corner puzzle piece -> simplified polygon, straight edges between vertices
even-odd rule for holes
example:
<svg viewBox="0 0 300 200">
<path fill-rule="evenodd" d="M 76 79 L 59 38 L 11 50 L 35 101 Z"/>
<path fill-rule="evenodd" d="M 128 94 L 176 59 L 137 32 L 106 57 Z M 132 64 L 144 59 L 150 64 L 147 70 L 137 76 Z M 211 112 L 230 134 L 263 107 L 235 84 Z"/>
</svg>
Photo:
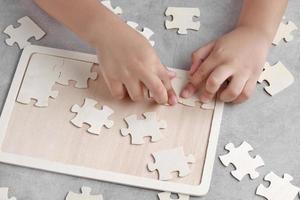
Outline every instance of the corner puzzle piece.
<svg viewBox="0 0 300 200">
<path fill-rule="evenodd" d="M 114 14 L 119 15 L 123 13 L 122 9 L 119 7 L 114 7 L 116 8 L 112 7 L 111 2 L 110 0 L 104 0 L 102 1 L 100 0 L 101 3 L 111 11 L 112 11 Z"/>
<path fill-rule="evenodd" d="M 83 186 L 81 189 L 82 194 L 78 194 L 73 192 L 69 192 L 66 197 L 66 200 L 103 200 L 103 196 L 101 194 L 97 195 L 91 195 L 91 188 Z"/>
<path fill-rule="evenodd" d="M 189 33 L 186 31 L 190 29 L 193 30 L 199 30 L 200 26 L 200 22 L 198 21 L 193 21 L 193 18 L 196 17 L 200 17 L 200 9 L 198 8 L 194 8 L 176 7 L 168 7 L 165 13 L 166 16 L 171 16 L 173 17 L 172 21 L 167 20 L 165 21 L 165 25 L 167 29 L 178 29 L 178 34 L 185 34 Z"/>
<path fill-rule="evenodd" d="M 267 86 L 264 88 L 267 93 L 272 96 L 278 93 L 283 90 L 289 86 L 294 82 L 294 78 L 293 76 L 284 65 L 280 62 L 279 62 L 272 66 L 268 63 L 265 64 L 263 71 L 260 76 L 258 80 L 259 83 L 262 83 L 264 81 L 268 82 L 269 86 Z"/>
<path fill-rule="evenodd" d="M 158 194 L 159 200 L 174 200 L 176 199 L 172 199 L 171 197 L 171 193 L 169 192 L 163 192 Z M 188 200 L 190 199 L 188 195 L 178 194 L 178 198 L 176 200 Z"/>
<path fill-rule="evenodd" d="M 8 198 L 8 192 L 9 188 L 0 188 L 0 200 L 18 200 L 14 197 Z"/>
<path fill-rule="evenodd" d="M 146 118 L 142 119 L 138 119 L 136 115 L 132 115 L 127 117 L 124 119 L 128 125 L 128 128 L 122 128 L 120 133 L 124 136 L 131 135 L 131 144 L 145 144 L 144 137 L 151 137 L 151 142 L 156 142 L 162 139 L 163 135 L 161 134 L 160 129 L 165 129 L 167 126 L 166 122 L 162 120 L 160 122 L 157 118 L 157 116 L 155 112 L 147 112 L 142 115 Z"/>
<path fill-rule="evenodd" d="M 285 40 L 283 41 L 287 42 L 291 41 L 294 38 L 292 34 L 294 31 L 298 29 L 296 25 L 291 21 L 286 22 L 288 23 L 281 22 L 278 29 L 276 34 L 273 40 L 272 44 L 276 46 L 277 45 L 279 44 L 281 40 Z"/>
<path fill-rule="evenodd" d="M 46 33 L 35 23 L 27 16 L 21 18 L 17 21 L 20 25 L 20 26 L 16 28 L 11 25 L 5 28 L 4 33 L 10 36 L 11 37 L 5 40 L 5 41 L 7 45 L 11 46 L 15 43 L 17 43 L 20 49 L 22 49 L 27 46 L 31 44 L 28 40 L 32 38 L 33 36 L 36 40 L 40 40 Z"/>
<path fill-rule="evenodd" d="M 249 155 L 249 152 L 253 150 L 252 146 L 246 142 L 243 142 L 238 148 L 234 147 L 234 144 L 230 143 L 225 146 L 225 149 L 229 151 L 229 153 L 225 155 L 221 156 L 219 156 L 219 158 L 223 165 L 228 166 L 230 165 L 228 164 L 233 164 L 237 170 L 231 171 L 232 176 L 236 178 L 236 179 L 240 181 L 244 178 L 243 177 L 249 174 L 251 179 L 254 179 L 259 177 L 259 173 L 255 170 L 258 168 L 262 166 L 264 166 L 264 162 L 262 158 L 258 155 L 254 158 Z"/>
<path fill-rule="evenodd" d="M 142 31 L 138 30 L 138 26 L 140 26 L 136 23 L 131 21 L 127 21 L 127 24 L 138 32 L 142 35 L 150 42 L 151 46 L 154 46 L 155 44 L 155 42 L 154 41 L 150 39 L 154 33 L 152 30 L 146 27 L 145 27 L 141 30 Z"/>
<path fill-rule="evenodd" d="M 80 106 L 76 104 L 72 106 L 71 111 L 75 113 L 77 113 L 76 117 L 71 120 L 72 124 L 80 128 L 82 127 L 84 123 L 85 123 L 91 126 L 90 127 L 87 131 L 92 134 L 99 135 L 101 131 L 102 126 L 104 126 L 107 128 L 111 128 L 113 125 L 113 121 L 109 120 L 108 119 L 109 116 L 113 114 L 113 110 L 109 107 L 107 106 L 103 106 L 101 110 L 100 110 L 95 107 L 98 103 L 94 100 L 93 99 L 85 98 L 84 104 L 81 108 Z"/>
<path fill-rule="evenodd" d="M 264 179 L 265 181 L 269 181 L 271 183 L 269 187 L 267 189 L 264 185 L 260 184 L 257 189 L 256 192 L 257 195 L 262 196 L 269 200 L 293 200 L 297 197 L 299 192 L 300 192 L 300 188 L 295 186 L 290 183 L 293 179 L 293 177 L 288 174 L 284 174 L 282 178 L 278 176 L 275 173 L 271 172 L 270 173 L 266 175 Z"/>
<path fill-rule="evenodd" d="M 91 72 L 92 67 L 93 63 L 86 62 L 77 60 L 68 59 L 64 58 L 63 60 L 63 64 L 59 68 L 60 74 L 56 82 L 63 85 L 68 85 L 70 80 L 76 81 L 76 83 L 75 87 L 81 89 L 88 88 L 88 81 L 89 79 L 96 80 L 97 76 L 97 72 Z"/>
<path fill-rule="evenodd" d="M 155 163 L 148 163 L 148 169 L 149 171 L 153 171 L 157 170 L 158 171 L 159 179 L 160 180 L 164 181 L 172 179 L 172 172 L 178 172 L 179 177 L 184 177 L 190 174 L 190 169 L 188 163 L 194 163 L 195 161 L 195 157 L 191 154 L 187 156 L 185 156 L 184 151 L 182 147 L 178 147 L 173 149 L 160 151 L 159 152 L 151 153 L 155 160 Z"/>
<path fill-rule="evenodd" d="M 17 98 L 17 102 L 25 104 L 29 104 L 32 98 L 36 100 L 35 106 L 40 107 L 47 107 L 48 103 L 49 97 L 54 98 L 58 97 L 58 91 L 53 91 L 52 88 L 59 76 L 58 68 L 63 64 L 63 59 L 57 57 L 41 54 L 33 54 L 28 65 L 26 73 L 23 81 Z"/>
</svg>

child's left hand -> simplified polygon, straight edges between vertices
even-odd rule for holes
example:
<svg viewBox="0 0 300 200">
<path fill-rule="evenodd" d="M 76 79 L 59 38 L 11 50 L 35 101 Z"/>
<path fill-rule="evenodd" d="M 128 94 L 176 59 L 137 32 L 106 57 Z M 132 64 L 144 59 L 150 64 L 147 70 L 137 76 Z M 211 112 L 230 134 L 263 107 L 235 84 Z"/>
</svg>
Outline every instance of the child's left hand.
<svg viewBox="0 0 300 200">
<path fill-rule="evenodd" d="M 194 94 L 199 89 L 200 85 L 204 84 L 204 90 L 199 99 L 204 103 L 211 101 L 219 90 L 222 90 L 220 94 L 220 100 L 226 102 L 240 103 L 248 99 L 255 89 L 257 81 L 264 65 L 268 50 L 271 43 L 262 31 L 246 26 L 240 26 L 231 32 L 216 40 L 211 42 L 193 53 L 192 58 L 192 65 L 190 71 L 191 76 L 190 81 L 186 86 L 181 93 L 182 97 L 187 98 Z M 229 85 L 225 85 L 228 79 Z"/>
</svg>

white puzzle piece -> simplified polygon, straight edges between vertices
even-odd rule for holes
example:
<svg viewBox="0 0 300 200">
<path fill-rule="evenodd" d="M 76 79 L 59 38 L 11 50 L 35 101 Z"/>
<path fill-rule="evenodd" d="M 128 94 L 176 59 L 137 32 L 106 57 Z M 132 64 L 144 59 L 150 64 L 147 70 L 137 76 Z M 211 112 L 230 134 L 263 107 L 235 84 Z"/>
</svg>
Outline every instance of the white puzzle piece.
<svg viewBox="0 0 300 200">
<path fill-rule="evenodd" d="M 14 197 L 9 198 L 8 196 L 8 192 L 9 188 L 0 188 L 0 200 L 18 200 Z"/>
<path fill-rule="evenodd" d="M 121 15 L 123 13 L 122 8 L 118 7 L 112 7 L 111 2 L 110 0 L 104 0 L 102 1 L 100 0 L 101 3 L 111 11 L 115 14 L 117 15 Z"/>
<path fill-rule="evenodd" d="M 78 194 L 73 192 L 69 192 L 66 197 L 66 200 L 103 200 L 103 196 L 101 194 L 97 195 L 92 195 L 91 193 L 91 189 L 92 188 L 88 187 L 83 186 L 81 189 L 82 194 Z"/>
<path fill-rule="evenodd" d="M 154 32 L 150 29 L 146 27 L 145 26 L 142 30 L 138 30 L 138 26 L 140 26 L 136 23 L 131 21 L 127 21 L 127 24 L 138 32 L 142 35 L 150 42 L 151 46 L 154 46 L 155 44 L 155 42 L 154 41 L 150 39 L 154 34 Z"/>
<path fill-rule="evenodd" d="M 52 88 L 59 76 L 59 72 L 58 68 L 63 64 L 63 60 L 57 57 L 41 54 L 33 54 L 30 61 L 23 81 L 17 98 L 17 102 L 25 104 L 29 104 L 32 99 L 36 100 L 35 106 L 40 107 L 44 107 L 48 106 L 49 97 L 56 98 L 58 94 L 58 91 L 53 91 Z"/>
<path fill-rule="evenodd" d="M 262 158 L 258 155 L 254 157 L 254 158 L 250 156 L 249 152 L 253 150 L 252 146 L 246 142 L 243 142 L 239 147 L 235 147 L 234 144 L 230 143 L 225 146 L 225 149 L 229 151 L 229 153 L 225 155 L 219 157 L 220 160 L 224 166 L 229 166 L 229 164 L 233 164 L 235 166 L 235 170 L 231 172 L 232 176 L 236 178 L 236 179 L 240 181 L 244 178 L 243 177 L 249 174 L 251 179 L 254 179 L 259 177 L 259 173 L 255 170 L 258 168 L 264 166 L 264 162 Z"/>
<path fill-rule="evenodd" d="M 264 185 L 260 184 L 257 189 L 256 192 L 257 195 L 262 196 L 269 200 L 293 200 L 297 197 L 299 192 L 300 192 L 300 188 L 295 186 L 290 183 L 293 179 L 293 177 L 288 174 L 283 174 L 283 178 L 278 176 L 272 172 L 271 172 L 265 176 L 264 180 L 270 182 L 270 185 L 267 189 Z"/>
<path fill-rule="evenodd" d="M 157 170 L 158 171 L 159 179 L 160 180 L 164 181 L 172 179 L 172 173 L 174 172 L 178 172 L 179 177 L 184 177 L 190 174 L 191 170 L 188 164 L 190 163 L 194 163 L 195 161 L 195 157 L 191 154 L 187 156 L 184 153 L 184 151 L 182 147 L 172 149 L 168 150 L 163 150 L 158 152 L 152 153 L 152 155 L 155 161 L 154 163 L 148 163 L 148 170 L 152 172 L 153 171 Z"/>
<path fill-rule="evenodd" d="M 293 22 L 289 21 L 287 23 L 281 22 L 278 29 L 276 34 L 272 43 L 274 45 L 278 45 L 282 39 L 283 40 L 286 42 L 292 41 L 294 37 L 293 37 L 292 33 L 298 29 L 296 25 Z"/>
<path fill-rule="evenodd" d="M 190 199 L 189 195 L 178 194 L 178 198 L 176 199 L 171 198 L 171 193 L 169 192 L 160 192 L 162 193 L 158 193 L 159 200 L 188 200 Z"/>
<path fill-rule="evenodd" d="M 84 123 L 90 125 L 90 128 L 86 131 L 93 134 L 98 135 L 102 132 L 101 131 L 102 126 L 105 126 L 107 128 L 111 128 L 113 125 L 113 121 L 109 120 L 108 117 L 113 114 L 113 110 L 109 107 L 107 106 L 103 106 L 101 110 L 95 107 L 98 103 L 98 102 L 92 99 L 86 98 L 85 99 L 84 104 L 81 108 L 80 106 L 76 104 L 72 106 L 71 111 L 78 114 L 71 121 L 72 124 L 80 128 L 82 127 Z"/>
<path fill-rule="evenodd" d="M 162 120 L 158 120 L 157 115 L 155 112 L 147 112 L 142 115 L 146 118 L 140 119 L 138 119 L 136 115 L 132 115 L 127 117 L 124 119 L 128 125 L 128 128 L 122 128 L 120 133 L 124 136 L 131 135 L 131 144 L 145 144 L 144 137 L 151 137 L 151 142 L 156 142 L 162 139 L 164 137 L 163 136 L 160 131 L 161 129 L 165 129 L 167 126 L 166 122 Z"/>
<path fill-rule="evenodd" d="M 260 76 L 258 80 L 259 84 L 265 81 L 270 85 L 264 88 L 266 92 L 272 96 L 278 93 L 283 90 L 289 86 L 294 82 L 294 78 L 293 76 L 284 65 L 280 62 L 279 62 L 272 66 L 268 63 L 265 64 L 263 71 Z"/>
<path fill-rule="evenodd" d="M 28 40 L 32 38 L 35 38 L 35 40 L 39 40 L 43 37 L 44 37 L 46 33 L 35 23 L 27 16 L 21 18 L 17 21 L 20 25 L 20 26 L 15 28 L 11 25 L 9 25 L 6 29 L 5 27 L 4 33 L 10 36 L 11 37 L 5 40 L 5 41 L 7 45 L 11 46 L 15 43 L 17 43 L 19 48 L 22 49 L 27 46 L 31 44 Z"/>
<path fill-rule="evenodd" d="M 186 34 L 188 33 L 187 30 L 199 30 L 200 26 L 200 22 L 198 21 L 194 21 L 193 18 L 195 17 L 199 18 L 200 16 L 200 9 L 198 8 L 175 7 L 174 7 L 168 7 L 165 13 L 166 16 L 171 16 L 173 17 L 172 21 L 167 20 L 165 21 L 165 25 L 167 29 L 178 29 L 178 34 Z"/>
</svg>

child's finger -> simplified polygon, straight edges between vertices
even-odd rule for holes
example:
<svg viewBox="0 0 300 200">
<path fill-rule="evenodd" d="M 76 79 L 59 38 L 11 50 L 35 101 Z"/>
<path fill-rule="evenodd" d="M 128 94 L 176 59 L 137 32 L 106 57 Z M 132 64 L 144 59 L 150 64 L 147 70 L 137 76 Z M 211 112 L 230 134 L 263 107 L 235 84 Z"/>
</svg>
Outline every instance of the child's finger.
<svg viewBox="0 0 300 200">
<path fill-rule="evenodd" d="M 144 100 L 144 93 L 142 85 L 138 80 L 127 80 L 125 86 L 126 88 L 129 96 L 132 100 L 133 101 L 139 101 Z"/>
<path fill-rule="evenodd" d="M 200 97 L 201 98 L 199 98 L 202 103 L 207 103 L 211 102 L 214 97 L 216 94 L 217 93 L 211 93 L 206 90 L 204 90 Z"/>
<path fill-rule="evenodd" d="M 221 101 L 227 102 L 231 102 L 233 101 L 240 95 L 244 88 L 247 81 L 248 76 L 247 78 L 245 75 L 234 75 L 231 80 L 229 84 L 225 90 L 221 93 L 220 97 Z"/>
<path fill-rule="evenodd" d="M 249 79 L 246 84 L 243 90 L 237 99 L 234 100 L 233 103 L 241 103 L 249 99 L 252 94 L 255 90 L 257 81 L 257 78 L 251 78 L 253 79 Z"/>
<path fill-rule="evenodd" d="M 173 73 L 169 70 L 164 69 L 159 73 L 159 77 L 162 81 L 167 91 L 168 99 L 168 104 L 173 105 L 175 105 L 177 102 L 177 96 L 173 88 L 171 83 L 171 79 L 174 78 L 174 74 L 176 77 L 176 72 L 175 74 Z"/>
<path fill-rule="evenodd" d="M 105 73 L 105 72 L 102 71 L 102 75 L 110 92 L 113 97 L 119 99 L 123 99 L 125 97 L 126 93 L 126 91 L 123 84 L 122 83 L 122 82 L 110 79 Z"/>
</svg>

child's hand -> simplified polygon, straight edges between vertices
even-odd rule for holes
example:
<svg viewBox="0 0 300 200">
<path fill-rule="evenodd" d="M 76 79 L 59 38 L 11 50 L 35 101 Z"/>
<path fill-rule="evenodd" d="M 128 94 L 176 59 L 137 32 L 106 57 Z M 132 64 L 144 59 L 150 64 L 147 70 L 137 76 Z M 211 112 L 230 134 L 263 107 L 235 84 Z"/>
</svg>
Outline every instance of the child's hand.
<svg viewBox="0 0 300 200">
<path fill-rule="evenodd" d="M 204 90 L 199 99 L 204 103 L 211 101 L 218 91 L 221 90 L 220 97 L 220 101 L 239 103 L 248 99 L 255 89 L 257 81 L 264 65 L 270 43 L 269 39 L 260 31 L 246 26 L 240 26 L 231 32 L 199 49 L 193 53 L 192 60 L 192 65 L 190 71 L 191 77 L 190 81 L 182 91 L 181 96 L 187 98 L 196 92 L 200 85 L 204 84 Z M 229 85 L 225 85 L 228 79 Z"/>
</svg>

